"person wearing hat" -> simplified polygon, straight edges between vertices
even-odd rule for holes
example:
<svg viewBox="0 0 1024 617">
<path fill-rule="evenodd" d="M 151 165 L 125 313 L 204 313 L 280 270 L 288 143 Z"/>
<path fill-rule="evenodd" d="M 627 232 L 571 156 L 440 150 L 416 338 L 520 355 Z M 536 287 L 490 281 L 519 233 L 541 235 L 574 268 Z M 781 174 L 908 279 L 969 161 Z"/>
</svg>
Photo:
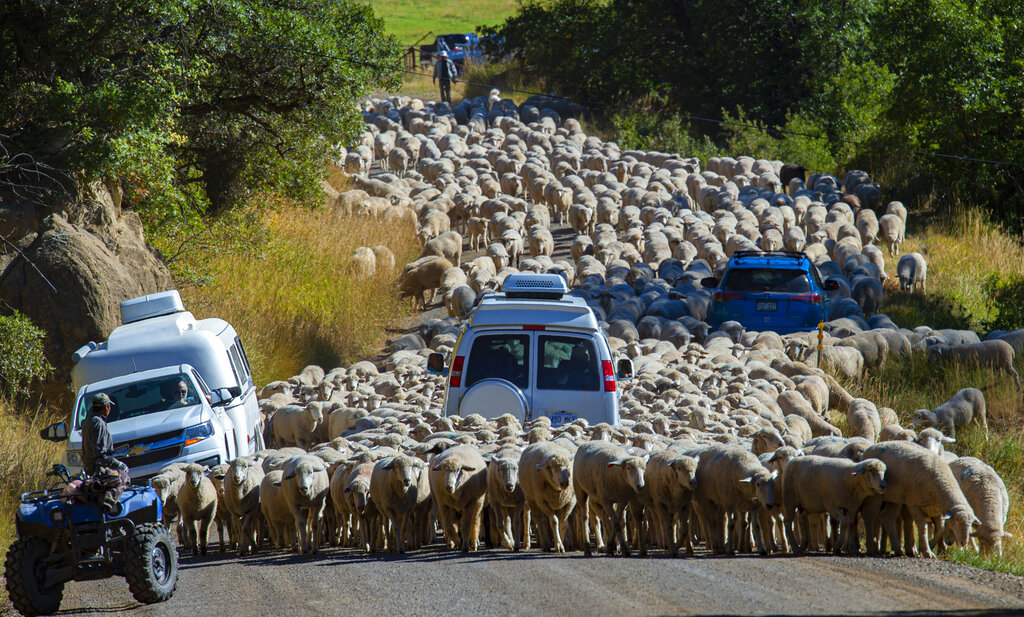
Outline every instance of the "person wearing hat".
<svg viewBox="0 0 1024 617">
<path fill-rule="evenodd" d="M 450 93 L 451 85 L 457 75 L 457 68 L 453 62 L 449 59 L 447 51 L 441 50 L 437 55 L 438 59 L 434 66 L 433 75 L 433 82 L 437 84 L 440 79 L 440 94 L 442 102 L 451 103 L 451 97 Z"/>
<path fill-rule="evenodd" d="M 106 420 L 110 413 L 112 405 L 112 401 L 109 396 L 103 393 L 93 396 L 90 413 L 82 424 L 82 462 L 85 472 L 90 475 L 96 475 L 104 469 L 109 469 L 127 474 L 127 467 L 120 461 L 113 457 L 113 439 L 108 429 Z"/>
</svg>

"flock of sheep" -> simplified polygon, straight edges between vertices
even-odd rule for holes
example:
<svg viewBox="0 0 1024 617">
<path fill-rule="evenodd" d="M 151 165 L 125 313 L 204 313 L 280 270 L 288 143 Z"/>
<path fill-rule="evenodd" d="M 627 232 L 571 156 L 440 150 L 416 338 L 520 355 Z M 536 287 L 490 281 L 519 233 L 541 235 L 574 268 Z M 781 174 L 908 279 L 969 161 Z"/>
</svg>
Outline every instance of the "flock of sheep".
<svg viewBox="0 0 1024 617">
<path fill-rule="evenodd" d="M 441 536 L 449 548 L 474 551 L 483 543 L 512 550 L 597 551 L 692 553 L 698 542 L 714 553 L 822 551 L 932 555 L 952 543 L 1001 553 L 1009 499 L 1004 482 L 986 462 L 945 451 L 958 429 L 973 423 L 988 431 L 984 393 L 968 387 L 938 408 L 914 411 L 911 428 L 902 426 L 895 411 L 851 395 L 834 376 L 857 380 L 893 358 L 922 354 L 932 361 L 985 365 L 1020 383 L 1012 361 L 1024 346 L 1024 331 L 991 333 L 985 342 L 971 331 L 898 328 L 883 312 L 886 259 L 897 258 L 907 212 L 897 201 L 883 205 L 880 192 L 864 172 L 789 178 L 782 163 L 745 157 L 699 160 L 654 152 L 626 151 L 583 132 L 579 122 L 551 107 L 518 106 L 493 94 L 455 107 L 395 97 L 367 102 L 363 143 L 339 158 L 358 189 L 328 192 L 331 208 L 416 226 L 424 254 L 403 268 L 399 289 L 423 304 L 442 297 L 450 317 L 430 320 L 389 345 L 385 359 L 330 370 L 310 366 L 289 380 L 267 384 L 259 394 L 271 448 L 211 469 L 173 464 L 151 482 L 165 500 L 167 522 L 179 516 L 183 543 L 205 554 L 209 526 L 220 528 L 221 551 L 231 544 L 244 556 L 269 539 L 275 548 L 315 553 L 326 544 L 399 552 L 418 549 Z M 614 353 L 633 358 L 635 379 L 620 383 L 622 424 L 589 426 L 584 420 L 553 428 L 548 418 L 443 416 L 444 378 L 424 371 L 430 351 L 452 352 L 461 323 L 479 299 L 516 271 L 557 272 L 595 309 Z M 705 320 L 710 297 L 700 280 L 721 274 L 733 252 L 782 249 L 804 251 L 824 276 L 840 282 L 820 353 L 816 333 L 785 334 L 746 331 L 733 321 L 710 333 Z M 895 269 L 903 290 L 923 289 L 928 267 L 922 255 L 901 256 Z M 569 258 L 554 260 L 552 225 L 567 221 L 575 233 Z M 354 255 L 364 276 L 379 268 L 383 247 L 364 247 Z M 463 249 L 485 251 L 485 255 L 462 262 Z M 845 433 L 829 419 L 845 414 Z"/>
</svg>

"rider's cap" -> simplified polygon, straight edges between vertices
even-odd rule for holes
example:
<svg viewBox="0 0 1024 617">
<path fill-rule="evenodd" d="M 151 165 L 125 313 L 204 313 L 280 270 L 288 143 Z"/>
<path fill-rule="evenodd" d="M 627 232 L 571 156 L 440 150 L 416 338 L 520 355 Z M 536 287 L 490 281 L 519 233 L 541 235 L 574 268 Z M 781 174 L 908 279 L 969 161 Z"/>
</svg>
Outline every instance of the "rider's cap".
<svg viewBox="0 0 1024 617">
<path fill-rule="evenodd" d="M 99 393 L 93 397 L 92 402 L 92 408 L 100 408 L 108 406 L 112 404 L 112 401 L 108 395 L 103 393 Z"/>
</svg>

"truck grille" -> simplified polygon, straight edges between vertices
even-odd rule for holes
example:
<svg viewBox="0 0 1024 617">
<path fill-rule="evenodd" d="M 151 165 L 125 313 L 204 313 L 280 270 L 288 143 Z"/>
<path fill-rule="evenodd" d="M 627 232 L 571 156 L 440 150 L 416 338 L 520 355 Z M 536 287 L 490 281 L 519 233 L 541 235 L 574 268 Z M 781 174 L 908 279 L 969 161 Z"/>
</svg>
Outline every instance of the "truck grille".
<svg viewBox="0 0 1024 617">
<path fill-rule="evenodd" d="M 178 429 L 176 430 L 159 434 L 146 436 L 138 439 L 120 442 L 114 444 L 114 450 L 117 451 L 124 449 L 146 444 L 154 444 L 166 440 L 182 436 L 184 429 Z"/>
<path fill-rule="evenodd" d="M 121 456 L 117 458 L 123 462 L 130 468 L 136 468 L 145 466 L 180 456 L 183 447 L 180 443 L 172 446 L 148 451 L 139 455 L 131 456 Z"/>
</svg>

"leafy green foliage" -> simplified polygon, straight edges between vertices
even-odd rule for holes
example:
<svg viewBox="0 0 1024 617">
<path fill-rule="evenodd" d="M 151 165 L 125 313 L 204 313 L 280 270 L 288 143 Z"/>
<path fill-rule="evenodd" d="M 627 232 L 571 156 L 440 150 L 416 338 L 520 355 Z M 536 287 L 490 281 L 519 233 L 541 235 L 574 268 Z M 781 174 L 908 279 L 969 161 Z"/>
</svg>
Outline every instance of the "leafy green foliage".
<svg viewBox="0 0 1024 617">
<path fill-rule="evenodd" d="M 53 369 L 43 354 L 44 332 L 33 324 L 30 319 L 17 312 L 7 316 L 0 316 L 0 396 L 11 398 L 21 397 L 28 394 L 28 389 L 34 381 L 46 378 Z"/>
<path fill-rule="evenodd" d="M 351 0 L 306 0 L 255 2 L 235 0 L 83 0 L 72 5 L 25 2 L 4 3 L 0 14 L 5 27 L 0 34 L 0 128 L 8 152 L 22 152 L 68 176 L 81 169 L 87 178 L 114 178 L 124 186 L 130 205 L 166 218 L 179 215 L 184 209 L 224 211 L 253 191 L 269 189 L 299 200 L 318 192 L 325 162 L 339 144 L 352 140 L 362 125 L 356 101 L 376 87 L 392 87 L 398 63 L 398 47 L 368 6 Z"/>
<path fill-rule="evenodd" d="M 995 316 L 985 324 L 989 330 L 1011 330 L 1024 328 L 1024 277 L 1005 277 L 993 274 L 983 284 L 984 293 L 991 298 L 992 309 Z"/>
</svg>

